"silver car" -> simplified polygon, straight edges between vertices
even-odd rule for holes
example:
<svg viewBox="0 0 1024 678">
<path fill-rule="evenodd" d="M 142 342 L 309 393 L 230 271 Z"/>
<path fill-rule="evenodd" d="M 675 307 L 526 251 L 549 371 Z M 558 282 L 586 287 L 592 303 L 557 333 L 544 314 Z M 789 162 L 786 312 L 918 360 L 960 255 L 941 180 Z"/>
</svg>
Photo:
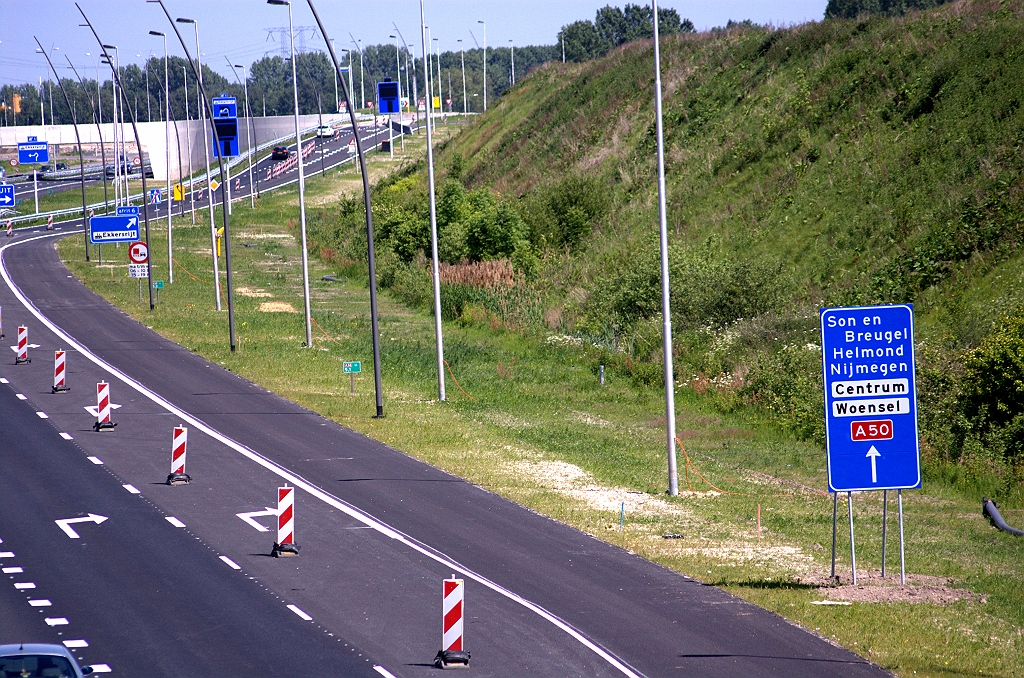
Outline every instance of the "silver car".
<svg viewBox="0 0 1024 678">
<path fill-rule="evenodd" d="M 92 666 L 80 667 L 71 653 L 64 646 L 49 644 L 23 644 L 0 645 L 0 678 L 82 678 L 93 673 Z"/>
</svg>

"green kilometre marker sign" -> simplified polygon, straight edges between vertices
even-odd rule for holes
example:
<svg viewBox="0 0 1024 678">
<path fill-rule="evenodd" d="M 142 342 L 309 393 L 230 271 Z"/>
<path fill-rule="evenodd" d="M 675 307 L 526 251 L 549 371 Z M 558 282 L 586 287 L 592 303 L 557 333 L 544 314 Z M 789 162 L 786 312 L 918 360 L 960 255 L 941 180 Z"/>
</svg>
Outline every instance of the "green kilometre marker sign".
<svg viewBox="0 0 1024 678">
<path fill-rule="evenodd" d="M 355 394 L 354 381 L 355 374 L 361 373 L 361 361 L 345 361 L 343 364 L 343 372 L 350 374 L 350 392 L 353 396 Z"/>
</svg>

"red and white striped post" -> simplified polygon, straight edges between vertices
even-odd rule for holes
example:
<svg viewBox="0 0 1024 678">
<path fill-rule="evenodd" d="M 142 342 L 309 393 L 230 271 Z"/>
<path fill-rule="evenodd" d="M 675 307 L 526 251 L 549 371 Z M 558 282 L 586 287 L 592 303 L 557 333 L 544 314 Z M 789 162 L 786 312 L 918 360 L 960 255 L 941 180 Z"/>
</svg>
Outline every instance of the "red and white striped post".
<svg viewBox="0 0 1024 678">
<path fill-rule="evenodd" d="M 299 546 L 295 544 L 294 533 L 294 487 L 278 487 L 278 518 L 277 541 L 274 545 L 272 552 L 273 557 L 283 557 L 298 556 Z"/>
<path fill-rule="evenodd" d="M 464 650 L 464 579 L 458 579 L 453 573 L 452 578 L 443 580 L 442 631 L 442 648 L 435 658 L 435 667 L 440 668 L 468 668 L 470 657 L 470 653 Z"/>
<path fill-rule="evenodd" d="M 167 478 L 167 484 L 171 485 L 188 484 L 191 479 L 189 475 L 185 473 L 186 461 L 187 435 L 187 428 L 180 426 L 173 428 L 172 443 L 172 448 L 171 471 Z"/>
<path fill-rule="evenodd" d="M 113 429 L 117 424 L 111 421 L 111 414 L 110 391 L 109 384 L 105 382 L 99 382 L 97 385 L 97 421 L 94 425 L 94 430 L 98 431 L 106 429 Z"/>
<path fill-rule="evenodd" d="M 47 220 L 47 223 L 46 230 L 53 230 L 53 217 L 54 216 L 50 215 Z"/>
<path fill-rule="evenodd" d="M 6 229 L 6 233 L 7 237 L 13 237 L 13 224 L 12 220 L 9 219 L 7 222 Z"/>
<path fill-rule="evenodd" d="M 66 384 L 66 353 L 63 349 L 55 351 L 54 376 L 54 381 L 52 389 L 53 394 L 59 393 L 71 390 Z"/>
<path fill-rule="evenodd" d="M 31 361 L 28 357 L 28 328 L 24 326 L 18 326 L 18 339 L 16 357 L 16 364 L 30 363 Z"/>
</svg>

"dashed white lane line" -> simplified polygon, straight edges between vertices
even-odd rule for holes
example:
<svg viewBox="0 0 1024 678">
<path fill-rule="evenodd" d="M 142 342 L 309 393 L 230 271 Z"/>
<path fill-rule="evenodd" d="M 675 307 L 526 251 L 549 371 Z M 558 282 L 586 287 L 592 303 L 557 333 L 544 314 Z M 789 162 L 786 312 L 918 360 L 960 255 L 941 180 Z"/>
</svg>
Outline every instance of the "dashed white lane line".
<svg viewBox="0 0 1024 678">
<path fill-rule="evenodd" d="M 226 556 L 222 556 L 218 557 L 231 568 L 236 570 L 240 570 L 242 568 L 232 560 Z"/>
<path fill-rule="evenodd" d="M 83 639 L 77 639 L 73 640 L 66 640 L 62 643 L 68 648 L 82 648 L 90 646 L 87 641 Z"/>
<path fill-rule="evenodd" d="M 463 566 L 447 556 L 397 531 L 371 514 L 365 512 L 312 485 L 285 468 L 223 434 L 164 398 L 95 355 L 39 311 L 12 280 L 3 258 L 3 252 L 16 243 L 0 246 L 0 277 L 25 308 L 30 312 L 47 328 L 103 370 L 121 380 L 124 384 L 241 455 L 328 505 L 341 511 L 385 536 L 392 539 L 438 563 L 458 571 L 464 576 L 529 610 L 558 628 L 587 648 L 628 678 L 640 678 L 638 673 L 561 619 L 528 599 Z M 51 236 L 40 235 L 16 242 L 21 245 Z M 139 493 L 133 486 L 126 485 L 130 490 Z"/>
<path fill-rule="evenodd" d="M 14 552 L 7 551 L 4 551 L 0 552 L 0 558 L 11 558 L 15 557 L 15 556 Z"/>
<path fill-rule="evenodd" d="M 395 676 L 383 667 L 376 664 L 373 668 L 378 673 L 386 678 L 396 678 Z"/>
<path fill-rule="evenodd" d="M 111 673 L 112 669 L 106 664 L 92 664 L 93 673 Z"/>
<path fill-rule="evenodd" d="M 97 457 L 93 456 L 90 456 L 86 458 L 94 464 L 99 465 L 103 465 L 103 461 Z"/>
<path fill-rule="evenodd" d="M 142 492 L 130 484 L 124 484 L 123 487 L 128 491 L 133 494 L 139 494 Z"/>
<path fill-rule="evenodd" d="M 9 384 L 9 381 L 5 378 L 0 378 L 0 384 Z"/>
<path fill-rule="evenodd" d="M 34 599 L 28 601 L 31 607 L 46 607 L 52 605 L 51 601 L 47 599 Z"/>
<path fill-rule="evenodd" d="M 3 574 L 14 574 L 23 573 L 23 567 L 6 567 L 1 570 Z"/>
<path fill-rule="evenodd" d="M 290 604 L 286 606 L 299 617 L 306 621 L 312 621 L 312 617 L 299 608 L 295 604 Z"/>
<path fill-rule="evenodd" d="M 70 434 L 65 432 L 62 432 L 59 434 L 63 439 L 68 440 L 72 440 L 73 438 Z"/>
<path fill-rule="evenodd" d="M 173 516 L 169 516 L 165 518 L 173 527 L 183 528 L 187 526 L 184 523 L 175 517 Z"/>
<path fill-rule="evenodd" d="M 20 393 L 15 393 L 16 397 L 20 400 L 27 400 L 27 397 L 24 395 Z"/>
<path fill-rule="evenodd" d="M 46 625 L 53 626 L 66 625 L 69 623 L 67 619 L 62 617 L 56 618 L 45 618 Z"/>
<path fill-rule="evenodd" d="M 32 589 L 36 588 L 36 584 L 32 582 L 15 582 L 15 588 L 19 590 Z"/>
<path fill-rule="evenodd" d="M 47 414 L 45 412 L 37 411 L 36 414 L 42 419 L 47 419 L 49 418 Z"/>
</svg>

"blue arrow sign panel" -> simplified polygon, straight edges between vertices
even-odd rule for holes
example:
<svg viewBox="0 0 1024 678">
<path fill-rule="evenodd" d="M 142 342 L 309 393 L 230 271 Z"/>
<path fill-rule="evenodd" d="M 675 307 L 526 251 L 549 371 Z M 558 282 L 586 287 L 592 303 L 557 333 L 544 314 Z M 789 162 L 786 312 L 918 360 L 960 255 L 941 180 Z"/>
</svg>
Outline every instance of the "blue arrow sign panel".
<svg viewBox="0 0 1024 678">
<path fill-rule="evenodd" d="M 48 144 L 45 142 L 38 142 L 33 137 L 30 141 L 18 143 L 18 162 L 21 164 L 33 164 L 49 162 Z"/>
<path fill-rule="evenodd" d="M 16 186 L 4 184 L 0 186 L 0 207 L 12 207 L 16 204 L 15 187 Z"/>
<path fill-rule="evenodd" d="M 90 243 L 97 244 L 123 242 L 134 242 L 140 240 L 139 218 L 137 214 L 99 216 L 90 218 Z"/>
<path fill-rule="evenodd" d="M 237 118 L 237 103 L 235 97 L 220 97 L 212 99 L 211 103 L 214 119 L 232 119 Z"/>
<path fill-rule="evenodd" d="M 910 305 L 822 309 L 821 320 L 829 491 L 836 492 L 917 488 L 921 486 L 913 334 L 913 311 Z"/>
<path fill-rule="evenodd" d="M 384 114 L 394 114 L 401 113 L 401 107 L 399 87 L 397 82 L 384 81 L 378 83 L 378 105 L 379 113 Z"/>
</svg>

